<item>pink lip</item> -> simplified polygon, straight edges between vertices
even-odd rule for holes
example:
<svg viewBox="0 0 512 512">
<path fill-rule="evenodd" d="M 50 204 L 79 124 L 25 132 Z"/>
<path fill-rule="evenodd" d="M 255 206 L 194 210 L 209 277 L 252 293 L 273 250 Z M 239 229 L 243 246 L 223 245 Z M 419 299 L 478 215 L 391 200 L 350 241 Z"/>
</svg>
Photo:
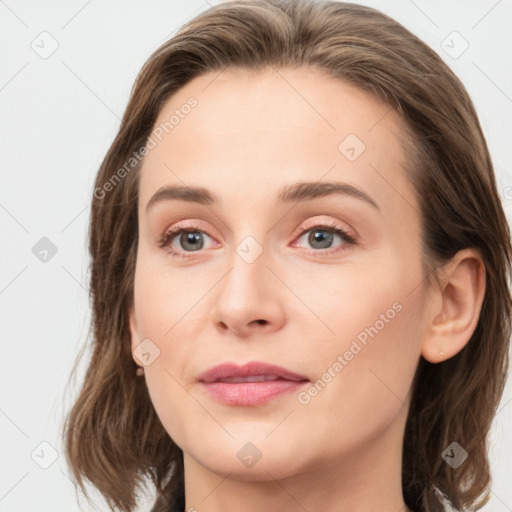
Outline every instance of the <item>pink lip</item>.
<svg viewBox="0 0 512 512">
<path fill-rule="evenodd" d="M 243 366 L 239 366 L 233 363 L 227 363 L 216 366 L 201 374 L 198 379 L 203 385 L 210 396 L 217 401 L 231 405 L 252 406 L 263 404 L 280 395 L 297 389 L 310 380 L 305 376 L 297 374 L 281 367 L 261 362 L 251 362 Z M 259 376 L 262 380 L 255 382 Z M 243 380 L 240 382 L 233 382 L 233 380 Z"/>
</svg>

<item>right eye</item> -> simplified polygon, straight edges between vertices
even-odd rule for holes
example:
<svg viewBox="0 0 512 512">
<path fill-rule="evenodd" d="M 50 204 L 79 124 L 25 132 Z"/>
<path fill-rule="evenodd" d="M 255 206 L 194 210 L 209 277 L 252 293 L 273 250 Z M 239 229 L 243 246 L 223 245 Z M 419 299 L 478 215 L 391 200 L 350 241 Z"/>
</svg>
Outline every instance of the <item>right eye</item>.
<svg viewBox="0 0 512 512">
<path fill-rule="evenodd" d="M 203 248 L 205 244 L 205 236 L 210 238 L 205 232 L 193 227 L 189 227 L 185 228 L 181 227 L 177 227 L 168 230 L 161 235 L 159 242 L 159 247 L 168 247 L 174 256 L 183 257 L 188 257 L 190 256 L 182 253 L 192 253 L 197 252 Z"/>
</svg>

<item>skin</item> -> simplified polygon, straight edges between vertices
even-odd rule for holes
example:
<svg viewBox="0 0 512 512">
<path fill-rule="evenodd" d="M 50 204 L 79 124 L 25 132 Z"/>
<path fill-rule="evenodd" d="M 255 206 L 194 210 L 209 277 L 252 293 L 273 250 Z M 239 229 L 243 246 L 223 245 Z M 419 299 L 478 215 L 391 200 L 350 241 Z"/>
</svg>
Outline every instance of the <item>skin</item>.
<svg viewBox="0 0 512 512">
<path fill-rule="evenodd" d="M 464 347 L 476 326 L 486 285 L 480 256 L 473 250 L 460 251 L 440 274 L 440 283 L 429 294 L 422 274 L 419 202 L 405 172 L 407 158 L 400 141 L 407 133 L 398 115 L 388 106 L 355 87 L 315 69 L 284 69 L 258 73 L 231 69 L 199 76 L 177 92 L 164 106 L 155 125 L 163 123 L 193 95 L 199 104 L 146 155 L 140 174 L 139 237 L 133 309 L 129 312 L 133 352 L 143 339 L 150 339 L 161 353 L 144 370 L 150 397 L 165 429 L 184 452 L 186 506 L 201 511 L 406 511 L 401 492 L 402 442 L 412 382 L 420 355 L 435 363 L 452 356 Z M 261 406 L 245 407 L 222 404 L 209 397 L 196 379 L 202 371 L 226 361 L 242 365 L 249 361 L 263 361 L 283 366 L 316 382 L 330 369 L 331 381 L 306 404 L 299 401 L 297 392 L 284 394 Z M 342 181 L 361 189 L 377 203 L 378 208 L 356 197 L 334 194 L 289 204 L 277 202 L 280 188 L 302 182 Z M 181 200 L 158 201 L 147 213 L 146 203 L 159 188 L 170 184 L 206 187 L 219 197 L 219 204 L 207 206 Z M 343 356 L 360 333 L 377 322 L 394 305 L 401 308 L 338 373 L 332 369 L 339 355 Z M 171 248 L 189 258 L 172 257 L 169 247 L 159 247 L 158 240 L 167 229 L 179 226 L 200 230 L 204 247 L 195 251 L 175 237 Z M 358 240 L 354 245 L 335 234 L 327 250 L 308 238 L 317 222 L 334 223 Z M 367 148 L 352 162 L 337 149 L 348 134 L 355 134 Z M 251 264 L 237 254 L 237 247 L 250 235 L 263 251 Z M 262 458 L 249 469 L 236 455 L 249 441 L 258 448 Z"/>
</svg>

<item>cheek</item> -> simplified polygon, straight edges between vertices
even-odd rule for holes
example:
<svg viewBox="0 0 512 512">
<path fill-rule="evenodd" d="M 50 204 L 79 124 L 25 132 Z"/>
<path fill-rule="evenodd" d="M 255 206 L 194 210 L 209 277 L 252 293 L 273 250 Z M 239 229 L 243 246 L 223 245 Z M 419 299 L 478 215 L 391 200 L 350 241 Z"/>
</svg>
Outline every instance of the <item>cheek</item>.
<svg viewBox="0 0 512 512">
<path fill-rule="evenodd" d="M 137 325 L 140 340 L 149 339 L 156 356 L 149 366 L 145 366 L 145 379 L 150 397 L 156 412 L 169 435 L 177 440 L 181 439 L 185 430 L 190 431 L 196 429 L 187 420 L 185 411 L 197 408 L 197 402 L 193 399 L 183 375 L 184 368 L 189 368 L 189 363 L 201 348 L 197 344 L 199 333 L 203 330 L 208 301 L 200 299 L 214 284 L 213 276 L 207 273 L 200 278 L 192 278 L 182 273 L 175 272 L 171 274 L 168 267 L 151 263 L 149 258 L 140 257 L 135 279 L 135 309 L 137 313 Z"/>
<path fill-rule="evenodd" d="M 309 356 L 320 374 L 328 370 L 341 355 L 344 360 L 343 378 L 332 380 L 339 383 L 333 386 L 354 387 L 356 379 L 358 389 L 386 388 L 376 375 L 381 377 L 403 399 L 407 393 L 409 381 L 419 359 L 422 330 L 420 319 L 423 305 L 422 273 L 418 254 L 410 249 L 402 251 L 391 248 L 370 254 L 362 261 L 346 267 L 334 268 L 332 275 L 327 278 L 313 275 L 310 281 L 322 285 L 305 287 L 299 292 L 308 298 L 308 302 L 331 330 L 315 344 L 315 350 Z M 366 401 L 371 400 L 371 396 L 367 396 Z"/>
<path fill-rule="evenodd" d="M 422 280 L 419 268 L 408 270 L 397 263 L 386 264 L 382 259 L 381 266 L 369 267 L 363 272 L 346 274 L 343 287 L 333 287 L 327 290 L 323 311 L 330 327 L 335 334 L 316 346 L 315 351 L 309 354 L 312 366 L 317 369 L 315 382 L 298 397 L 298 401 L 303 407 L 303 413 L 310 418 L 321 418 L 315 427 L 329 436 L 329 428 L 342 425 L 347 440 L 368 440 L 393 422 L 400 410 L 408 401 L 408 395 L 420 356 L 423 327 L 420 320 L 424 302 L 422 286 L 414 287 Z M 328 422 L 324 412 L 329 411 Z"/>
<path fill-rule="evenodd" d="M 193 330 L 201 324 L 198 318 L 205 294 L 214 286 L 216 278 L 210 271 L 206 270 L 200 274 L 192 268 L 175 270 L 163 255 L 155 258 L 145 257 L 144 251 L 138 261 L 138 265 L 135 277 L 135 309 L 137 313 L 137 322 L 141 336 L 153 339 L 157 344 L 166 343 L 179 331 L 181 339 L 185 338 L 192 339 Z"/>
</svg>

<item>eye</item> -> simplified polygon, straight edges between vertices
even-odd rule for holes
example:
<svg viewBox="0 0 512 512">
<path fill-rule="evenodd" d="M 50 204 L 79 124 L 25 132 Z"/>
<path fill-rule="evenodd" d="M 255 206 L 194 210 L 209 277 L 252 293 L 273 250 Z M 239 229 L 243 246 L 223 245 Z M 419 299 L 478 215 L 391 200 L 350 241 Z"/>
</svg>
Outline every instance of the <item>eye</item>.
<svg viewBox="0 0 512 512">
<path fill-rule="evenodd" d="M 299 238 L 299 242 L 305 238 L 307 243 L 313 248 L 306 248 L 307 251 L 315 254 L 322 253 L 328 254 L 346 249 L 347 247 L 356 243 L 356 239 L 348 234 L 345 230 L 333 223 L 329 224 L 321 223 L 313 226 L 313 227 L 303 230 Z M 339 239 L 341 243 L 333 247 L 333 243 L 335 243 L 336 239 Z"/>
<path fill-rule="evenodd" d="M 170 229 L 163 233 L 158 244 L 161 247 L 168 247 L 174 256 L 183 257 L 188 257 L 189 255 L 183 253 L 183 252 L 187 253 L 196 252 L 204 248 L 205 244 L 205 237 L 210 238 L 205 232 L 193 227 L 189 228 L 178 227 L 176 228 Z"/>
<path fill-rule="evenodd" d="M 348 247 L 357 243 L 356 239 L 348 234 L 345 230 L 333 223 L 318 223 L 301 231 L 298 240 L 300 245 L 301 240 L 305 238 L 312 248 L 305 248 L 305 250 L 316 255 L 320 254 L 325 255 L 347 249 Z M 163 248 L 167 247 L 173 256 L 185 258 L 193 256 L 193 253 L 198 252 L 205 248 L 205 240 L 213 240 L 210 236 L 196 226 L 191 226 L 187 227 L 176 227 L 168 230 L 162 234 L 158 242 L 159 247 Z M 339 239 L 340 243 L 334 246 L 336 239 Z M 297 246 L 296 242 L 291 246 Z"/>
</svg>

